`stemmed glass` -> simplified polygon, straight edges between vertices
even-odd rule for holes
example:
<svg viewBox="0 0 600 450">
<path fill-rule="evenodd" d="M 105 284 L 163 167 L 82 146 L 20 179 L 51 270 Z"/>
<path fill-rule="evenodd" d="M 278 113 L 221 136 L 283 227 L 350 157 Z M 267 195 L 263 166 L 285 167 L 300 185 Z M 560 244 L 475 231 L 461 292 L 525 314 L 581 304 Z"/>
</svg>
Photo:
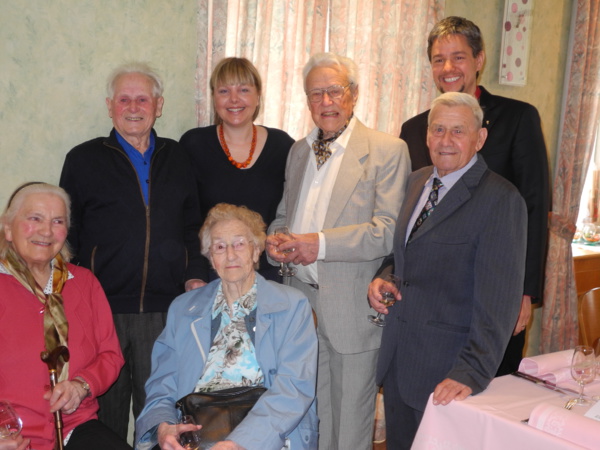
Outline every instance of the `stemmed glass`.
<svg viewBox="0 0 600 450">
<path fill-rule="evenodd" d="M 195 431 L 188 431 L 180 433 L 179 438 L 180 445 L 187 450 L 199 450 L 200 446 L 201 439 L 199 431 L 193 430 Z M 180 424 L 195 424 L 194 416 L 188 415 L 183 415 L 180 420 Z"/>
<path fill-rule="evenodd" d="M 596 376 L 600 378 L 600 338 L 598 338 L 594 343 L 593 347 L 595 356 L 596 366 Z M 600 395 L 593 395 L 592 400 L 596 401 L 600 401 Z"/>
<path fill-rule="evenodd" d="M 580 385 L 580 392 L 575 404 L 580 405 L 580 406 L 589 404 L 590 402 L 583 397 L 584 385 L 594 381 L 596 365 L 594 350 L 591 346 L 577 346 L 574 351 L 571 366 L 571 374 L 573 378 Z"/>
<path fill-rule="evenodd" d="M 22 421 L 8 401 L 0 401 L 0 439 L 12 439 L 18 436 L 22 428 Z"/>
<path fill-rule="evenodd" d="M 391 284 L 399 290 L 400 288 L 400 278 L 392 274 L 388 274 L 383 278 L 386 283 L 381 286 L 380 293 L 382 297 L 381 303 L 385 306 L 388 307 L 392 306 L 396 301 L 395 295 L 389 288 L 389 284 Z M 383 328 L 386 324 L 384 316 L 382 313 L 378 313 L 377 316 L 371 315 L 368 316 L 368 320 L 375 325 Z"/>
<path fill-rule="evenodd" d="M 295 267 L 290 267 L 288 263 L 281 262 L 280 265 L 279 275 L 285 277 L 291 277 L 295 275 L 297 271 Z M 289 228 L 284 226 L 285 227 L 278 227 L 273 230 L 273 235 L 277 235 L 279 234 L 291 237 L 290 233 Z M 280 253 L 288 254 L 293 250 L 289 249 L 290 250 L 284 250 Z"/>
</svg>

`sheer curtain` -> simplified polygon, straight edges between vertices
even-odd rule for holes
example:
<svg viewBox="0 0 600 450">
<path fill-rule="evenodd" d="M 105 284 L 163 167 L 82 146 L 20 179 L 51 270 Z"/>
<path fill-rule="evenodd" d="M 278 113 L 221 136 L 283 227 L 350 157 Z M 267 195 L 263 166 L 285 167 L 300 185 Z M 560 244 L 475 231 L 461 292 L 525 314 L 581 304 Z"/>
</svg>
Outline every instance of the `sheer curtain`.
<svg viewBox="0 0 600 450">
<path fill-rule="evenodd" d="M 199 0 L 198 24 L 199 36 L 197 67 L 197 117 L 199 126 L 206 126 L 212 122 L 212 106 L 209 84 L 212 69 L 221 58 L 229 56 L 244 56 L 255 64 L 263 80 L 261 113 L 257 121 L 267 126 L 284 129 L 295 138 L 301 138 L 310 124 L 310 117 L 305 113 L 306 103 L 302 87 L 302 67 L 311 54 L 322 50 L 325 44 L 328 4 L 328 0 Z"/>
<path fill-rule="evenodd" d="M 263 78 L 262 112 L 256 122 L 283 129 L 296 139 L 304 137 L 313 126 L 306 104 L 302 81 L 302 68 L 312 54 L 329 50 L 353 58 L 360 67 L 360 91 L 356 114 L 368 126 L 397 135 L 403 121 L 428 108 L 436 93 L 426 55 L 426 36 L 435 22 L 443 17 L 444 0 L 198 0 L 198 46 L 196 88 L 197 93 L 196 104 L 198 126 L 206 126 L 212 122 L 212 108 L 209 85 L 210 75 L 215 64 L 222 58 L 228 56 L 245 56 L 255 64 Z"/>
<path fill-rule="evenodd" d="M 542 330 L 540 350 L 544 353 L 571 348 L 577 345 L 577 298 L 573 272 L 571 242 L 575 231 L 580 199 L 598 128 L 600 117 L 600 0 L 575 0 L 573 13 L 570 60 L 564 97 L 565 101 L 557 164 L 554 181 L 553 204 L 550 222 L 549 247 L 545 278 L 544 303 L 542 313 Z"/>
<path fill-rule="evenodd" d="M 349 57 L 358 64 L 360 80 L 359 100 L 355 110 L 358 117 L 369 126 L 398 136 L 402 122 L 429 108 L 436 95 L 436 89 L 431 77 L 431 69 L 426 52 L 426 40 L 430 30 L 436 22 L 442 19 L 445 1 L 428 0 L 416 1 L 331 0 L 330 50 Z"/>
</svg>

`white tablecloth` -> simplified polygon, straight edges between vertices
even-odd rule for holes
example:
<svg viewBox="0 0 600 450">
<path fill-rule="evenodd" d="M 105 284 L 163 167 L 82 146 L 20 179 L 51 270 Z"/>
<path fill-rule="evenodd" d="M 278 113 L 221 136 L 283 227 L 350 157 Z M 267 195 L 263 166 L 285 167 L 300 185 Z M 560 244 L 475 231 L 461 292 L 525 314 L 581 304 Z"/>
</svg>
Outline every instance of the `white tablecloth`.
<svg viewBox="0 0 600 450">
<path fill-rule="evenodd" d="M 570 397 L 545 388 L 523 379 L 508 375 L 493 380 L 488 388 L 481 394 L 470 397 L 463 401 L 454 401 L 446 406 L 434 406 L 430 398 L 412 449 L 493 450 L 559 450 L 584 448 L 523 423 L 522 419 L 528 419 L 535 406 L 541 403 L 547 403 L 562 407 Z M 600 394 L 600 379 L 586 386 L 586 393 Z M 574 414 L 584 415 L 590 407 L 576 406 L 570 411 Z M 598 445 L 595 450 L 600 449 L 600 422 L 598 422 Z"/>
</svg>

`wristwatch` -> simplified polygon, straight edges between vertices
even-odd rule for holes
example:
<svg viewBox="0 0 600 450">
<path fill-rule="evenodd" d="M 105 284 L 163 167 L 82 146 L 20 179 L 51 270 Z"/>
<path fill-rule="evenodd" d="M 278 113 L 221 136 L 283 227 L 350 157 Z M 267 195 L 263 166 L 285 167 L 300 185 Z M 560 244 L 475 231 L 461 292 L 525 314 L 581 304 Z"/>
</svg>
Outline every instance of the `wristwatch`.
<svg viewBox="0 0 600 450">
<path fill-rule="evenodd" d="M 86 397 L 90 395 L 90 387 L 88 383 L 82 378 L 81 377 L 77 377 L 70 380 L 73 382 L 78 382 L 81 386 L 86 392 Z"/>
</svg>

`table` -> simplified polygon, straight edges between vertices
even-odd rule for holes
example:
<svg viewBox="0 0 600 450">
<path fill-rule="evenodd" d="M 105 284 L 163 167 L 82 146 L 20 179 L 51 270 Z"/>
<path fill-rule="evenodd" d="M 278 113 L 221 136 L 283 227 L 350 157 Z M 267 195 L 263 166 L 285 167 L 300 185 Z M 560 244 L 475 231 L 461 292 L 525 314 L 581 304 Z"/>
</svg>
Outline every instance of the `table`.
<svg viewBox="0 0 600 450">
<path fill-rule="evenodd" d="M 454 401 L 445 406 L 434 406 L 430 398 L 413 445 L 413 449 L 491 450 L 529 450 L 536 449 L 553 450 L 580 449 L 581 447 L 521 422 L 528 417 L 535 406 L 543 402 L 563 407 L 569 397 L 514 376 L 508 375 L 494 379 L 486 390 L 478 395 L 470 397 L 463 401 Z M 586 386 L 586 394 L 600 394 L 600 380 L 597 380 Z M 585 414 L 589 407 L 575 406 L 571 411 L 576 414 Z M 600 433 L 597 447 L 600 449 Z"/>
<path fill-rule="evenodd" d="M 600 287 L 600 245 L 591 246 L 580 244 L 572 244 L 572 249 L 574 265 L 574 274 L 577 292 L 577 296 L 579 297 L 589 290 L 596 287 Z"/>
</svg>

